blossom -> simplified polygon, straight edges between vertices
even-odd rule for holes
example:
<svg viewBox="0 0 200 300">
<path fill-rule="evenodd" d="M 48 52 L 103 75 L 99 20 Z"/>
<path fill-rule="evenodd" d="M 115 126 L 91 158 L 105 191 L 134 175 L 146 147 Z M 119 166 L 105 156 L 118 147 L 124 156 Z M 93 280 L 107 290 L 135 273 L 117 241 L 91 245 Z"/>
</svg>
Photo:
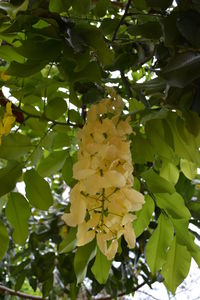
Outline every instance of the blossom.
<svg viewBox="0 0 200 300">
<path fill-rule="evenodd" d="M 100 250 L 108 259 L 113 259 L 117 251 L 119 239 L 123 235 L 129 248 L 134 248 L 136 239 L 132 224 L 133 220 L 136 218 L 135 212 L 141 209 L 144 202 L 144 198 L 142 194 L 133 189 L 133 171 L 132 158 L 130 150 L 130 142 L 127 137 L 132 131 L 129 117 L 122 118 L 122 113 L 124 104 L 121 98 L 116 94 L 114 90 L 108 89 L 111 96 L 96 104 L 92 105 L 88 112 L 87 121 L 83 128 L 78 132 L 79 145 L 78 160 L 73 167 L 73 176 L 78 182 L 72 189 L 70 195 L 70 212 L 63 215 L 63 220 L 70 226 L 78 226 L 77 235 L 77 245 L 82 246 L 90 242 L 96 237 L 97 243 Z"/>
<path fill-rule="evenodd" d="M 10 132 L 13 124 L 15 122 L 15 118 L 12 113 L 12 104 L 11 102 L 7 102 L 6 107 L 6 112 L 4 113 L 3 120 L 0 119 L 0 146 L 1 144 L 1 139 L 3 135 L 7 136 Z"/>
</svg>

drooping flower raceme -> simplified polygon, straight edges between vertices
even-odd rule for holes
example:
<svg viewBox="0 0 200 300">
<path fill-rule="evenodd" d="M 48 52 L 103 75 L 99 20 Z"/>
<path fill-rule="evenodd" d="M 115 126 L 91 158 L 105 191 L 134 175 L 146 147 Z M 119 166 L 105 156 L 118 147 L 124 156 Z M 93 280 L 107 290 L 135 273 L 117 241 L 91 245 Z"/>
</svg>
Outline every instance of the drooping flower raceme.
<svg viewBox="0 0 200 300">
<path fill-rule="evenodd" d="M 3 135 L 7 136 L 10 132 L 12 127 L 12 125 L 15 121 L 15 118 L 12 113 L 12 109 L 11 107 L 12 103 L 11 102 L 7 102 L 6 107 L 6 111 L 4 115 L 2 121 L 0 118 L 0 146 L 1 144 L 1 139 Z"/>
<path fill-rule="evenodd" d="M 133 170 L 130 148 L 130 143 L 127 138 L 132 131 L 129 122 L 129 117 L 122 119 L 121 115 L 124 104 L 120 97 L 111 89 L 111 97 L 103 100 L 97 104 L 91 106 L 87 116 L 87 121 L 84 127 L 79 132 L 79 142 L 78 161 L 74 164 L 73 171 L 73 177 L 79 181 L 72 189 L 70 195 L 70 203 L 71 201 L 70 213 L 63 215 L 63 219 L 68 225 L 73 227 L 78 225 L 77 238 L 77 245 L 82 246 L 90 242 L 96 237 L 97 243 L 102 253 L 109 259 L 113 259 L 118 249 L 118 240 L 123 234 L 129 248 L 135 247 L 135 234 L 132 226 L 132 222 L 135 218 L 134 212 L 141 209 L 144 199 L 143 195 L 137 191 L 133 189 L 133 178 L 132 174 Z"/>
</svg>

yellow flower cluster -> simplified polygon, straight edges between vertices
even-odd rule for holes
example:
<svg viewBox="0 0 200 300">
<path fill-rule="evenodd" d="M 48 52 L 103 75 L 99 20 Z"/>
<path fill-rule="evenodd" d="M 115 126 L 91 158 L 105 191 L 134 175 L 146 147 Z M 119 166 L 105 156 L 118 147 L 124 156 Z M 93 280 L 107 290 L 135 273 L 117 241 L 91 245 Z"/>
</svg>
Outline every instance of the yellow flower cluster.
<svg viewBox="0 0 200 300">
<path fill-rule="evenodd" d="M 70 213 L 63 215 L 63 219 L 68 225 L 73 227 L 78 225 L 77 240 L 77 245 L 80 246 L 87 244 L 96 237 L 97 243 L 102 253 L 109 259 L 113 259 L 118 249 L 118 240 L 123 234 L 129 248 L 135 247 L 135 234 L 132 226 L 132 222 L 135 218 L 134 212 L 141 209 L 144 199 L 143 195 L 132 188 L 133 184 L 133 178 L 132 174 L 133 170 L 130 148 L 130 143 L 126 138 L 132 131 L 129 122 L 129 117 L 124 120 L 120 118 L 124 104 L 120 97 L 112 90 L 110 90 L 111 97 L 103 100 L 97 104 L 91 106 L 90 110 L 88 111 L 87 122 L 83 128 L 79 131 L 79 146 L 78 159 L 73 168 L 73 177 L 79 181 L 72 189 L 70 195 L 70 203 L 71 201 Z"/>
<path fill-rule="evenodd" d="M 11 102 L 7 102 L 6 107 L 6 111 L 3 117 L 3 120 L 0 119 L 0 146 L 1 144 L 1 139 L 3 135 L 7 136 L 10 132 L 11 131 L 12 125 L 15 121 L 15 118 L 12 113 L 12 109 L 11 107 L 12 103 Z"/>
</svg>

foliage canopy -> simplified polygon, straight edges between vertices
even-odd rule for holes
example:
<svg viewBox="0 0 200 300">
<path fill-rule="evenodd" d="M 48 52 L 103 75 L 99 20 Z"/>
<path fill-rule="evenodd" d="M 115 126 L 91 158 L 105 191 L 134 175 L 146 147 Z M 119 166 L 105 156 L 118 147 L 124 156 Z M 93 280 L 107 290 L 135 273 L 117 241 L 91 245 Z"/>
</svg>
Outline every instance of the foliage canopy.
<svg viewBox="0 0 200 300">
<path fill-rule="evenodd" d="M 85 296 L 92 300 L 97 294 L 100 299 L 114 299 L 121 295 L 132 293 L 145 284 L 161 282 L 173 293 L 187 275 L 192 256 L 200 266 L 200 251 L 193 238 L 200 239 L 194 228 L 200 227 L 199 219 L 200 215 L 198 176 L 195 171 L 200 164 L 200 104 L 200 52 L 200 5 L 198 0 L 130 0 L 126 1 L 92 0 L 12 0 L 0 2 L 0 82 L 2 89 L 0 97 L 0 119 L 5 120 L 9 102 L 16 121 L 10 133 L 5 135 L 5 123 L 0 128 L 1 141 L 0 152 L 0 284 L 0 291 L 6 291 L 2 286 L 18 291 L 30 285 L 33 291 L 41 291 L 41 295 L 50 299 L 74 299 Z M 114 86 L 125 102 L 124 114 L 130 114 L 133 131 L 130 137 L 132 158 L 134 167 L 134 188 L 145 195 L 145 203 L 132 224 L 138 240 L 134 249 L 128 249 L 125 239 L 121 238 L 114 264 L 106 258 L 97 247 L 95 240 L 81 248 L 76 246 L 76 228 L 66 226 L 60 217 L 70 209 L 67 191 L 77 183 L 73 177 L 72 166 L 77 160 L 77 132 L 85 123 L 89 106 L 107 96 L 105 86 Z M 25 192 L 18 188 L 24 183 Z"/>
</svg>

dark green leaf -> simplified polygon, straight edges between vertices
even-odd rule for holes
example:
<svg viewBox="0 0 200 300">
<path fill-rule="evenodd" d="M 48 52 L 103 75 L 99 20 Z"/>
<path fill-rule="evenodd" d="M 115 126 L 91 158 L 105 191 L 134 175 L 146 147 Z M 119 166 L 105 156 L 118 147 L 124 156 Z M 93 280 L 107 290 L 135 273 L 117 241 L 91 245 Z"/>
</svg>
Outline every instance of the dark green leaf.
<svg viewBox="0 0 200 300">
<path fill-rule="evenodd" d="M 199 48 L 200 46 L 200 36 L 199 38 L 200 32 L 200 15 L 196 12 L 191 10 L 191 11 L 182 12 L 177 20 L 177 27 L 182 35 L 189 41 L 191 45 L 197 48 Z"/>
<path fill-rule="evenodd" d="M 10 134 L 2 139 L 2 144 L 0 147 L 0 157 L 6 159 L 12 160 L 16 160 L 23 156 L 25 154 L 29 152 L 29 151 L 32 147 L 30 140 L 30 138 L 24 135 L 18 134 L 20 133 L 16 133 L 14 134 Z"/>
<path fill-rule="evenodd" d="M 48 183 L 33 169 L 25 172 L 24 179 L 26 186 L 26 195 L 30 203 L 30 204 L 39 209 L 44 210 L 48 210 L 49 207 L 53 204 L 53 200 L 50 188 Z"/>
<path fill-rule="evenodd" d="M 36 66 L 41 63 L 37 61 L 39 61 L 43 60 L 48 61 L 52 61 L 50 60 L 56 61 L 58 58 L 60 54 L 61 50 L 61 45 L 60 41 L 51 39 L 40 41 L 34 40 L 30 39 L 32 40 L 27 40 L 23 41 L 22 46 L 15 48 L 16 51 L 23 56 L 31 60 L 35 60 L 35 64 Z"/>
<path fill-rule="evenodd" d="M 5 168 L 0 169 L 0 183 L 1 181 L 0 188 L 0 196 L 4 195 L 11 191 L 15 188 L 16 183 L 19 177 L 21 176 L 22 172 L 22 165 L 16 162 L 12 161 L 10 162 L 9 162 Z"/>
<path fill-rule="evenodd" d="M 62 169 L 64 163 L 67 155 L 66 151 L 57 151 L 50 153 L 50 155 L 43 159 L 41 161 L 38 166 L 37 170 L 40 176 L 45 177 L 47 177 L 57 173 L 60 169 Z"/>
<path fill-rule="evenodd" d="M 57 98 L 55 99 L 51 99 L 53 100 L 49 101 L 47 106 L 46 107 L 45 113 L 47 117 L 53 120 L 54 120 L 62 116 L 67 110 L 67 105 L 65 100 L 61 98 Z"/>
<path fill-rule="evenodd" d="M 95 10 L 94 8 L 95 15 L 97 15 L 99 17 L 103 17 L 105 15 L 110 3 L 110 1 L 108 0 L 99 0 L 96 5 Z"/>
<path fill-rule="evenodd" d="M 157 0 L 146 0 L 147 5 L 152 8 L 160 10 L 160 9 L 164 10 L 171 6 L 173 1 L 171 0 L 161 0 L 163 1 Z"/>
<path fill-rule="evenodd" d="M 72 3 L 72 0 L 50 0 L 49 6 L 49 10 L 52 12 L 60 13 L 65 12 L 69 9 Z"/>
<path fill-rule="evenodd" d="M 30 215 L 30 208 L 28 203 L 26 199 L 19 193 L 11 193 L 9 196 L 8 201 L 6 207 L 6 216 L 8 220 L 11 224 L 14 230 L 13 237 L 14 241 L 18 244 L 23 246 L 28 236 L 28 222 Z"/>
<path fill-rule="evenodd" d="M 89 12 L 91 8 L 91 0 L 84 0 L 80 1 L 78 0 L 73 0 L 72 5 L 74 12 L 79 15 L 87 15 Z"/>
<path fill-rule="evenodd" d="M 77 229 L 75 228 L 71 228 L 69 232 L 68 231 L 66 236 L 60 244 L 59 247 L 59 253 L 66 253 L 70 252 L 75 248 L 77 241 L 76 237 Z"/>
<path fill-rule="evenodd" d="M 93 241 L 88 244 L 87 244 L 84 246 L 78 247 L 77 251 L 75 255 L 74 262 L 74 268 L 76 275 L 77 279 L 77 283 L 81 283 L 84 279 L 86 275 L 87 271 L 88 263 L 95 257 L 96 253 L 96 242 L 94 239 Z"/>
<path fill-rule="evenodd" d="M 73 161 L 72 157 L 67 157 L 65 161 L 64 165 L 62 169 L 62 174 L 63 178 L 66 183 L 66 184 L 70 186 L 73 181 Z"/>
<path fill-rule="evenodd" d="M 96 256 L 95 261 L 91 269 L 91 270 L 95 277 L 97 281 L 101 284 L 105 284 L 107 281 L 109 274 L 109 272 L 111 267 L 112 261 L 107 259 L 107 257 L 103 254 L 102 253 L 99 248 L 97 248 L 97 252 Z"/>
<path fill-rule="evenodd" d="M 1 245 L 0 250 L 0 260 L 2 260 L 2 258 L 3 258 L 5 254 L 8 249 L 9 243 L 9 238 L 8 233 L 5 226 L 1 220 L 0 223 L 0 241 Z"/>
<path fill-rule="evenodd" d="M 184 87 L 189 84 L 194 80 L 200 77 L 199 73 L 200 61 L 200 54 L 193 52 L 186 52 L 188 53 L 183 53 L 175 55 L 168 63 L 168 65 L 162 70 L 161 74 L 168 82 L 171 86 L 180 87 L 180 88 Z"/>
<path fill-rule="evenodd" d="M 141 36 L 145 38 L 154 39 L 158 39 L 160 38 L 162 33 L 160 24 L 157 22 L 148 22 L 143 24 L 137 25 L 130 25 L 128 28 L 128 32 L 132 35 L 137 36 Z"/>
<path fill-rule="evenodd" d="M 29 60 L 23 64 L 15 62 L 11 62 L 11 63 L 6 73 L 13 76 L 25 78 L 34 74 L 38 72 L 45 67 L 45 65 L 49 62 L 46 60 L 42 60 L 35 62 L 37 61 L 31 60 Z"/>
<path fill-rule="evenodd" d="M 25 62 L 25 58 L 16 52 L 15 48 L 8 45 L 3 45 L 5 46 L 1 46 L 0 51 L 0 57 L 9 62 L 15 61 L 19 63 L 21 63 Z"/>
</svg>

